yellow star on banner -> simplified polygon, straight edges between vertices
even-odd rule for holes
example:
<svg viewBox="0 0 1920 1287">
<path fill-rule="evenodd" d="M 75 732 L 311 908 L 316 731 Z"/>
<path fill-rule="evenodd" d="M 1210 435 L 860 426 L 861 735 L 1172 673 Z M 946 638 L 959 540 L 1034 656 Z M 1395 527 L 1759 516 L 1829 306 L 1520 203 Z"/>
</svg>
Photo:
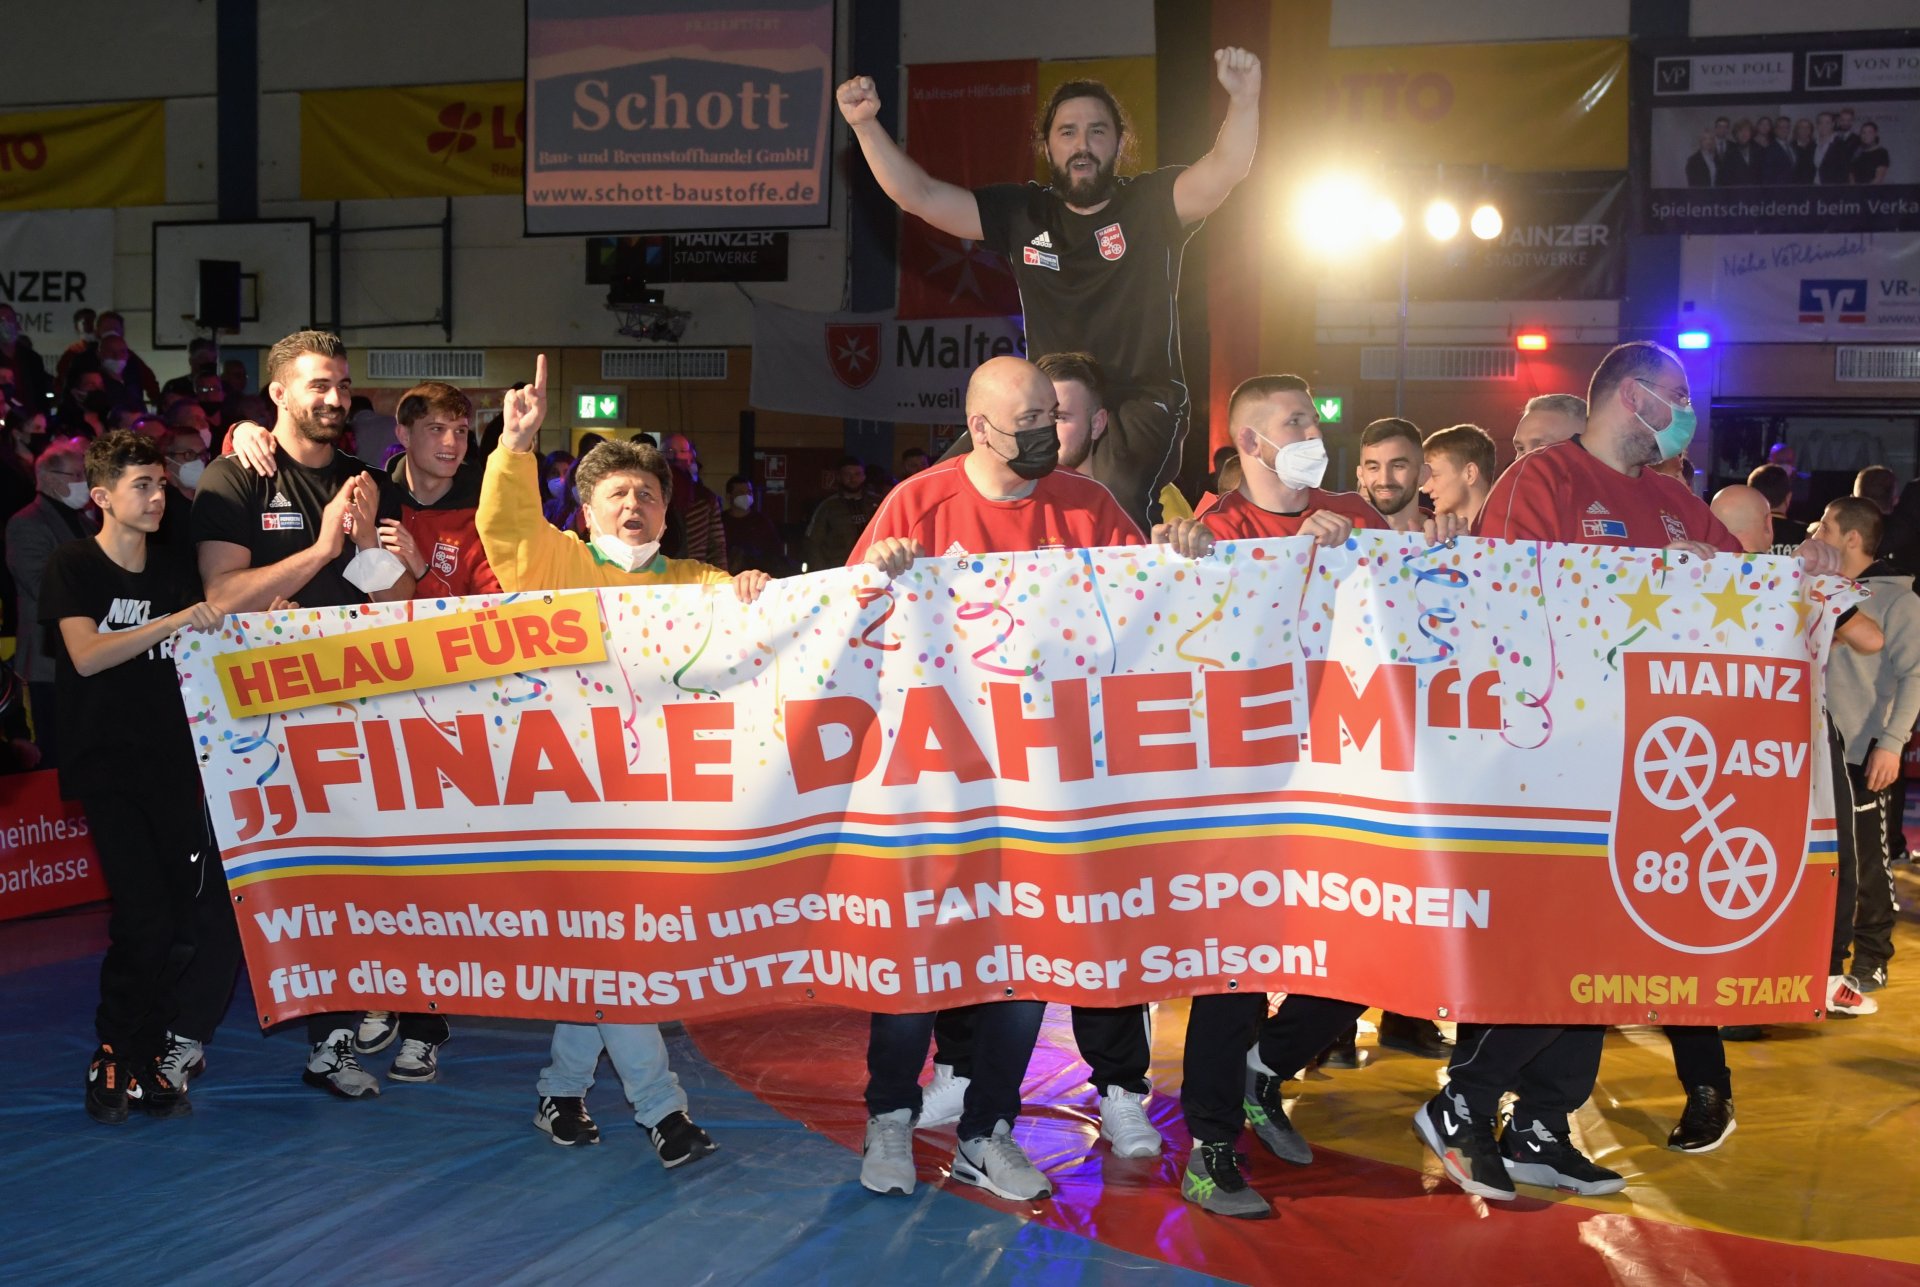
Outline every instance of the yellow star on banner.
<svg viewBox="0 0 1920 1287">
<path fill-rule="evenodd" d="M 1637 622 L 1646 622 L 1656 629 L 1662 628 L 1657 614 L 1662 606 L 1674 596 L 1653 592 L 1649 578 L 1643 576 L 1639 588 L 1630 594 L 1617 594 L 1616 598 L 1631 610 L 1627 624 L 1628 629 Z"/>
<path fill-rule="evenodd" d="M 1814 606 L 1807 598 L 1803 587 L 1801 593 L 1791 600 L 1789 605 L 1798 617 L 1800 634 L 1804 635 L 1807 630 L 1808 617 Z"/>
<path fill-rule="evenodd" d="M 1745 630 L 1744 610 L 1760 596 L 1739 594 L 1737 574 L 1731 574 L 1725 588 L 1717 593 L 1707 593 L 1700 596 L 1715 607 L 1715 616 L 1710 628 L 1730 622 Z"/>
</svg>

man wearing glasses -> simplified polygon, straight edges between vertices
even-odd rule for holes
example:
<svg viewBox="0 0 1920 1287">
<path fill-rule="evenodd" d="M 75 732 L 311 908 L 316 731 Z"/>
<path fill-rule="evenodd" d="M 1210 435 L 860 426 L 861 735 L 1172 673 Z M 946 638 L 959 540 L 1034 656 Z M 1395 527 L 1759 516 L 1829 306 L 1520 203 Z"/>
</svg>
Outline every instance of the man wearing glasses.
<svg viewBox="0 0 1920 1287">
<path fill-rule="evenodd" d="M 1688 377 L 1676 354 L 1657 344 L 1641 341 L 1616 346 L 1591 377 L 1585 432 L 1523 455 L 1498 480 L 1480 513 L 1473 535 L 1495 539 L 1666 549 L 1705 559 L 1719 552 L 1741 553 L 1744 548 L 1704 503 L 1677 481 L 1651 468 L 1682 453 L 1695 430 Z M 1415 1130 L 1442 1161 L 1448 1177 L 1471 1194 L 1498 1201 L 1515 1198 L 1515 1182 L 1565 1189 L 1588 1196 L 1619 1192 L 1626 1179 L 1586 1157 L 1569 1137 L 1569 1116 L 1589 1099 L 1597 1078 L 1605 1030 L 1598 1025 L 1463 1025 L 1452 1057 L 1447 1088 L 1416 1113 Z M 1713 1029 L 1671 1029 L 1678 1053 L 1697 1063 L 1720 1059 Z M 1796 552 L 1808 574 L 1837 572 L 1840 558 L 1832 547 L 1810 540 Z M 1518 1092 L 1510 1124 L 1496 1144 L 1494 1130 L 1501 1098 L 1508 1091 Z"/>
<path fill-rule="evenodd" d="M 191 540 L 189 528 L 192 505 L 207 464 L 208 450 L 198 430 L 186 425 L 168 425 L 159 435 L 165 459 L 165 482 L 166 506 L 159 529 L 153 539 L 158 544 L 175 549 L 189 549 Z"/>
</svg>

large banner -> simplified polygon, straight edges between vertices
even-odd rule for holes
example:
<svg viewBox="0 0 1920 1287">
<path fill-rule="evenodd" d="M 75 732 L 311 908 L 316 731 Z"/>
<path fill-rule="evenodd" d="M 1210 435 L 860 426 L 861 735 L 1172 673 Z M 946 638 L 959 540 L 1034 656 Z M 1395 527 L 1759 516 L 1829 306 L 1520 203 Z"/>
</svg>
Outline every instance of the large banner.
<svg viewBox="0 0 1920 1287">
<path fill-rule="evenodd" d="M 177 640 L 175 653 L 263 1021 L 362 1007 L 624 1022 L 702 1015 L 779 1000 L 905 1012 L 1014 996 L 1110 1005 L 1207 991 L 1300 990 L 1466 1021 L 1708 1023 L 1819 1018 L 1832 920 L 1835 850 L 1819 715 L 1821 662 L 1845 582 L 1809 585 L 1794 561 L 1465 540 L 1442 548 L 1392 533 L 1364 533 L 1330 551 L 1306 539 L 1230 544 L 1195 562 L 1149 547 L 927 558 L 892 583 L 864 567 L 775 582 L 752 607 L 722 587 L 607 589 L 256 615 Z"/>
<path fill-rule="evenodd" d="M 1686 315 L 1706 319 L 1718 339 L 1747 342 L 1912 342 L 1920 333 L 1920 234 L 1853 233 L 1843 234 L 1704 236 L 1684 238 L 1681 259 L 1681 299 Z"/>
<path fill-rule="evenodd" d="M 0 920 L 22 917 L 107 898 L 107 890 L 90 835 L 90 828 L 78 804 L 61 800 L 56 771 L 47 770 L 13 775 L 0 775 Z"/>
<path fill-rule="evenodd" d="M 85 208 L 165 204 L 166 198 L 165 148 L 166 116 L 164 104 L 157 100 L 26 113 L 0 114 L 0 210 Z"/>
<path fill-rule="evenodd" d="M 753 359 L 749 401 L 757 409 L 906 423 L 953 424 L 964 421 L 964 388 L 973 367 L 993 356 L 1026 353 L 1025 333 L 1019 317 L 903 321 L 889 314 L 812 313 L 758 301 L 754 302 Z"/>
<path fill-rule="evenodd" d="M 516 194 L 521 191 L 524 166 L 524 87 L 519 81 L 303 92 L 301 96 L 301 196 L 307 201 Z"/>
<path fill-rule="evenodd" d="M 1265 129 L 1275 132 L 1313 128 L 1329 148 L 1328 159 L 1354 169 L 1380 166 L 1488 165 L 1509 171 L 1623 170 L 1627 162 L 1627 42 L 1620 40 L 1558 40 L 1488 44 L 1339 47 L 1327 51 L 1302 72 L 1317 76 L 1321 85 L 1319 116 L 1302 120 L 1286 95 L 1270 89 Z"/>
<path fill-rule="evenodd" d="M 1489 241 L 1464 235 L 1443 246 L 1425 243 L 1408 259 L 1409 295 L 1417 300 L 1500 301 L 1619 298 L 1624 274 L 1626 187 L 1624 174 L 1569 175 L 1510 175 L 1494 195 L 1505 219 L 1502 233 Z M 1364 256 L 1319 275 L 1320 298 L 1333 300 L 1397 298 L 1399 261 L 1394 255 Z"/>
<path fill-rule="evenodd" d="M 1646 231 L 1672 233 L 1793 233 L 1920 229 L 1920 43 L 1911 30 L 1635 44 L 1635 171 L 1643 197 L 1640 215 Z"/>
<path fill-rule="evenodd" d="M 93 209 L 0 214 L 0 301 L 14 306 L 22 329 L 42 351 L 56 356 L 70 338 L 73 311 L 89 306 L 97 311 L 114 306 L 114 214 L 111 210 Z"/>
<path fill-rule="evenodd" d="M 828 222 L 835 37 L 834 0 L 751 0 L 722 4 L 661 0 L 640 6 L 597 0 L 530 0 L 527 6 L 525 223 L 528 234 L 629 233 L 643 231 L 826 226 Z"/>
</svg>

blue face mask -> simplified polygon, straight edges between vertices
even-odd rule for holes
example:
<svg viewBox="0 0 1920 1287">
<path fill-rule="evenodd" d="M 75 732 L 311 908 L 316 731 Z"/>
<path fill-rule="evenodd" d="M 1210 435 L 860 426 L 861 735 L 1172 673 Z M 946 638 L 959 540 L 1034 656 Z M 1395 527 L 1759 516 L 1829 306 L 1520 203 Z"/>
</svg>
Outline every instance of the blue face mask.
<svg viewBox="0 0 1920 1287">
<path fill-rule="evenodd" d="M 1696 413 L 1691 406 L 1676 406 L 1662 397 L 1647 380 L 1638 379 L 1641 384 L 1672 413 L 1667 427 L 1657 429 L 1636 413 L 1642 424 L 1654 432 L 1663 461 L 1675 459 L 1683 453 L 1694 437 L 1697 427 Z"/>
</svg>

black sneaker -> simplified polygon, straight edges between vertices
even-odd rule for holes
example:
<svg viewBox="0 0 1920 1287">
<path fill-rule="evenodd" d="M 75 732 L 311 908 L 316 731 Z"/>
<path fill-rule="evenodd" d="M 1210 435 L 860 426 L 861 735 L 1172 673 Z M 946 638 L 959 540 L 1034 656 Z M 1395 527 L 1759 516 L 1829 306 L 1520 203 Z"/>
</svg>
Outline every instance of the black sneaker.
<svg viewBox="0 0 1920 1287">
<path fill-rule="evenodd" d="M 1523 1125 L 1517 1118 L 1502 1135 L 1499 1147 L 1506 1170 L 1515 1182 L 1570 1191 L 1583 1196 L 1596 1196 L 1617 1193 L 1626 1187 L 1626 1180 L 1618 1173 L 1597 1165 L 1545 1124 L 1536 1120 Z"/>
<path fill-rule="evenodd" d="M 1702 1086 L 1691 1089 L 1679 1122 L 1670 1134 L 1667 1145 L 1670 1150 L 1692 1153 L 1705 1153 L 1717 1149 L 1734 1130 L 1736 1125 L 1731 1100 L 1721 1095 L 1716 1087 Z"/>
<path fill-rule="evenodd" d="M 1871 994 L 1884 988 L 1888 981 L 1887 967 L 1884 963 L 1863 965 L 1856 962 L 1851 972 L 1862 994 Z"/>
<path fill-rule="evenodd" d="M 541 1097 L 533 1123 L 556 1144 L 562 1146 L 585 1145 L 597 1145 L 600 1141 L 599 1127 L 590 1116 L 581 1097 Z"/>
<path fill-rule="evenodd" d="M 192 1108 L 185 1084 L 172 1080 L 167 1074 L 161 1057 L 156 1057 L 146 1068 L 138 1080 L 140 1091 L 140 1106 L 149 1116 L 164 1119 L 190 1115 Z"/>
<path fill-rule="evenodd" d="M 1362 1066 L 1357 1047 L 1357 1024 L 1350 1026 L 1321 1052 L 1316 1062 L 1321 1068 L 1348 1069 L 1357 1069 Z"/>
<path fill-rule="evenodd" d="M 1432 1020 L 1384 1012 L 1377 1032 L 1379 1047 L 1397 1050 L 1425 1058 L 1438 1060 L 1449 1058 L 1453 1045 Z"/>
<path fill-rule="evenodd" d="M 1282 1099 L 1283 1078 L 1249 1069 L 1249 1083 L 1243 1105 L 1248 1122 L 1259 1141 L 1281 1160 L 1297 1165 L 1311 1164 L 1313 1154 L 1310 1145 L 1291 1124 Z"/>
<path fill-rule="evenodd" d="M 1196 1143 L 1182 1177 L 1182 1196 L 1211 1212 L 1236 1218 L 1251 1219 L 1271 1218 L 1275 1213 L 1270 1203 L 1250 1187 L 1242 1169 L 1242 1159 L 1230 1143 Z"/>
<path fill-rule="evenodd" d="M 1470 1114 L 1464 1096 L 1445 1090 L 1417 1110 L 1412 1124 L 1417 1134 L 1441 1162 L 1448 1177 L 1468 1193 L 1490 1200 L 1505 1201 L 1516 1197 L 1513 1179 L 1494 1139 L 1492 1119 Z"/>
<path fill-rule="evenodd" d="M 139 1094 L 136 1082 L 127 1066 L 113 1051 L 110 1045 L 103 1044 L 94 1053 L 87 1073 L 85 1106 L 89 1117 L 104 1124 L 120 1124 L 128 1119 L 130 1103 L 137 1102 Z"/>
<path fill-rule="evenodd" d="M 693 1123 L 684 1111 L 676 1111 L 668 1115 L 646 1130 L 664 1167 L 671 1169 L 713 1153 L 718 1147 L 703 1130 Z"/>
<path fill-rule="evenodd" d="M 1727 1025 L 1720 1028 L 1720 1034 L 1723 1041 L 1740 1042 L 1760 1041 L 1766 1037 L 1765 1025 Z"/>
</svg>

